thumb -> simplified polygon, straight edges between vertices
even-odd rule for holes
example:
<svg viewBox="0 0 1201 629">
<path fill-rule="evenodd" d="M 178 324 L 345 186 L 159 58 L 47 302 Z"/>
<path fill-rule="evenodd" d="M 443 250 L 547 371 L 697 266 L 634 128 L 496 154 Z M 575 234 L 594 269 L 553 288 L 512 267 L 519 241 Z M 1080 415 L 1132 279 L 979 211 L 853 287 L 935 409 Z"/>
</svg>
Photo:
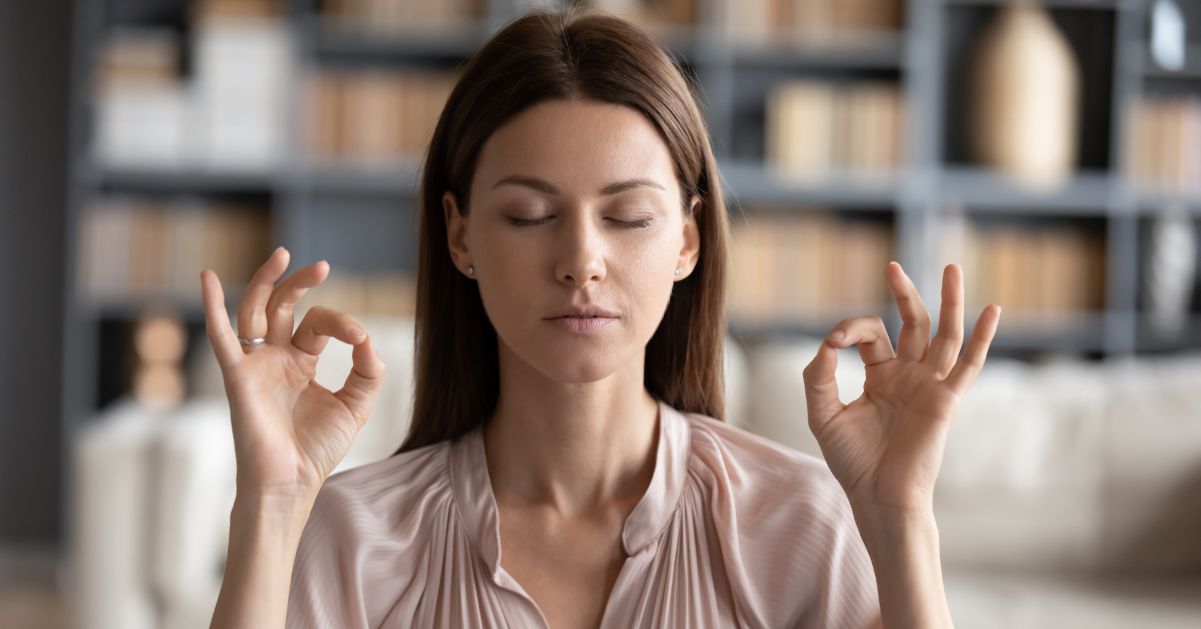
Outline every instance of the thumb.
<svg viewBox="0 0 1201 629">
<path fill-rule="evenodd" d="M 374 350 L 371 338 L 369 334 L 362 342 L 353 346 L 352 355 L 352 368 L 345 381 L 343 387 L 333 394 L 338 399 L 343 402 L 352 413 L 361 428 L 369 417 L 375 399 L 379 391 L 386 366 Z"/>
<path fill-rule="evenodd" d="M 827 423 L 845 407 L 839 397 L 838 385 L 835 377 L 837 362 L 837 350 L 824 338 L 816 355 L 803 371 L 809 427 L 815 437 L 819 435 Z"/>
</svg>

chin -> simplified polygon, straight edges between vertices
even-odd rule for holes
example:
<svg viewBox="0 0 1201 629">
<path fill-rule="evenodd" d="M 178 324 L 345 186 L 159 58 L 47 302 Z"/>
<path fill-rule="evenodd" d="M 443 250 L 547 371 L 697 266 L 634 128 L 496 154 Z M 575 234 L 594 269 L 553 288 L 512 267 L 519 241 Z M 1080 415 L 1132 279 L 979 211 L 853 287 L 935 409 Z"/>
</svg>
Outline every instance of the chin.
<svg viewBox="0 0 1201 629">
<path fill-rule="evenodd" d="M 561 383 L 568 384 L 584 384 L 600 381 L 614 374 L 620 368 L 621 364 L 605 353 L 598 355 L 588 355 L 589 353 L 570 350 L 561 354 L 557 352 L 541 357 L 531 364 L 547 377 Z"/>
</svg>

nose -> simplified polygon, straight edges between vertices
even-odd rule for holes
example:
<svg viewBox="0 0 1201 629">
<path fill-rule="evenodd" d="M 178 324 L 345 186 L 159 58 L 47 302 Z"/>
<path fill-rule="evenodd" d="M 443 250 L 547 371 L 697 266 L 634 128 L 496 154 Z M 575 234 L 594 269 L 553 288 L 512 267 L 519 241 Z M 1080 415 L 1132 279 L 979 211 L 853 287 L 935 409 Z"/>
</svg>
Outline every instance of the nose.
<svg viewBox="0 0 1201 629">
<path fill-rule="evenodd" d="M 606 245 L 599 229 L 593 226 L 591 217 L 580 216 L 578 212 L 575 219 L 564 221 L 561 231 L 558 257 L 555 270 L 557 279 L 561 282 L 574 284 L 581 289 L 589 284 L 602 281 L 606 275 L 605 253 Z"/>
</svg>

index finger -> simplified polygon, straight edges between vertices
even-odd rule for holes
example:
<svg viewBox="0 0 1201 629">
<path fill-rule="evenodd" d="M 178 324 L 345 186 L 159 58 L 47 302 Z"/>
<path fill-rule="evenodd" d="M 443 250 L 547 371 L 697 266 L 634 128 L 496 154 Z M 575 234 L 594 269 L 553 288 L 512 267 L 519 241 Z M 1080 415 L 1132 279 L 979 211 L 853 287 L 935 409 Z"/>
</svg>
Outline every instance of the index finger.
<svg viewBox="0 0 1201 629">
<path fill-rule="evenodd" d="M 244 354 L 233 330 L 225 307 L 223 289 L 216 273 L 208 269 L 203 269 L 200 274 L 202 293 L 206 324 L 206 332 L 219 363 L 223 369 L 238 362 Z"/>
</svg>

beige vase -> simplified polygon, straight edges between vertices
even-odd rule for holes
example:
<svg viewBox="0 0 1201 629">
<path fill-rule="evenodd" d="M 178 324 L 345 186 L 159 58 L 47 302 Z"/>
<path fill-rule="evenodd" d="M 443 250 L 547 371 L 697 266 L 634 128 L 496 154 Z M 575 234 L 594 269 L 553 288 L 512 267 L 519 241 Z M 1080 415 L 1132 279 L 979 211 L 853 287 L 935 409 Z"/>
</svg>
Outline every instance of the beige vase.
<svg viewBox="0 0 1201 629">
<path fill-rule="evenodd" d="M 1070 177 L 1076 163 L 1080 83 L 1080 73 L 1068 42 L 1046 11 L 1031 0 L 1018 0 L 1001 9 L 983 33 L 974 57 L 969 82 L 969 145 L 975 159 L 985 166 L 995 169 L 1022 186 L 1038 189 L 1054 188 Z"/>
</svg>

